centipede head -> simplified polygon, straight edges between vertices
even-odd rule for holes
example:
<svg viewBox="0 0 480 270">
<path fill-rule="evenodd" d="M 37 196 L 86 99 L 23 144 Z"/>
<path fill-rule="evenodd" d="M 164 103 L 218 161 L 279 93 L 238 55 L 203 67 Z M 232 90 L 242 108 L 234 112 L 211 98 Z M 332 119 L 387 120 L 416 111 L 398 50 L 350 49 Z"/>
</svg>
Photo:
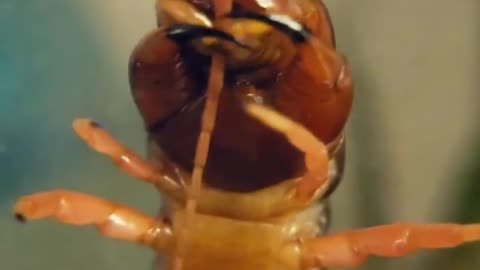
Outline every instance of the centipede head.
<svg viewBox="0 0 480 270">
<path fill-rule="evenodd" d="M 295 1 L 274 0 L 270 1 L 233 1 L 231 11 L 218 18 L 213 15 L 213 1 L 159 0 L 157 4 L 158 28 L 141 42 L 132 55 L 130 75 L 133 95 L 147 127 L 151 141 L 161 150 L 161 154 L 151 153 L 156 158 L 168 160 L 175 169 L 192 173 L 197 139 L 199 135 L 202 121 L 201 117 L 206 101 L 207 82 L 210 75 L 211 55 L 222 54 L 225 64 L 224 90 L 220 96 L 215 128 L 212 132 L 212 141 L 205 170 L 207 185 L 226 190 L 247 192 L 267 187 L 303 174 L 305 170 L 303 154 L 290 144 L 283 135 L 248 115 L 244 109 L 245 103 L 251 102 L 269 106 L 305 126 L 325 143 L 335 142 L 340 137 L 349 114 L 352 100 L 351 85 L 346 84 L 337 89 L 335 85 L 344 63 L 335 50 L 333 33 L 326 9 L 320 1 L 301 0 Z M 323 45 L 320 52 L 311 46 L 314 39 Z"/>
</svg>

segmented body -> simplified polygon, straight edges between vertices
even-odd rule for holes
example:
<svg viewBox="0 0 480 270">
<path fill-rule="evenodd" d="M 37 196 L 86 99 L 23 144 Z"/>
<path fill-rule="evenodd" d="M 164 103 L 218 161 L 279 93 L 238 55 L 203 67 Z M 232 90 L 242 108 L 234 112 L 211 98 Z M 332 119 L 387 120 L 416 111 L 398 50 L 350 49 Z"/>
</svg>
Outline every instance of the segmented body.
<svg viewBox="0 0 480 270">
<path fill-rule="evenodd" d="M 344 129 L 352 107 L 352 81 L 349 67 L 344 58 L 336 49 L 332 26 L 326 8 L 319 0 L 239 0 L 235 1 L 207 0 L 157 0 L 158 28 L 145 37 L 131 54 L 130 79 L 133 97 L 144 120 L 148 135 L 150 160 L 146 161 L 118 142 L 97 124 L 89 120 L 81 119 L 74 122 L 74 130 L 90 147 L 112 159 L 119 169 L 140 180 L 154 185 L 164 196 L 165 207 L 159 220 L 124 206 L 85 194 L 62 190 L 39 193 L 21 198 L 15 206 L 15 214 L 21 221 L 52 217 L 64 223 L 76 225 L 95 225 L 105 236 L 149 246 L 163 258 L 164 265 L 158 267 L 176 270 L 302 270 L 327 267 L 353 267 L 363 264 L 369 255 L 399 257 L 421 248 L 445 248 L 480 239 L 480 225 L 435 224 L 431 225 L 395 224 L 325 235 L 328 219 L 328 198 L 341 180 L 345 157 Z M 191 183 L 199 179 L 199 173 L 204 185 L 190 188 Z"/>
<path fill-rule="evenodd" d="M 202 214 L 224 218 L 225 224 L 210 227 L 233 227 L 247 223 L 250 231 L 261 231 L 266 224 L 274 225 L 277 230 L 291 232 L 277 237 L 288 239 L 316 236 L 324 231 L 328 221 L 327 198 L 341 178 L 344 159 L 343 129 L 350 111 L 352 92 L 350 77 L 341 71 L 348 69 L 342 56 L 336 51 L 332 25 L 325 6 L 319 2 L 309 1 L 297 1 L 298 14 L 290 14 L 291 7 L 286 9 L 279 0 L 275 8 L 277 12 L 293 19 L 308 18 L 302 21 L 311 31 L 311 35 L 322 43 L 321 48 L 309 45 L 309 41 L 294 43 L 283 33 L 274 30 L 257 38 L 261 40 L 269 38 L 274 47 L 266 45 L 238 68 L 233 60 L 227 71 L 225 84 L 219 99 L 219 106 L 205 169 L 204 182 L 232 202 L 243 194 L 255 197 L 255 192 L 302 176 L 305 172 L 303 153 L 294 146 L 281 134 L 249 115 L 243 108 L 243 103 L 252 102 L 269 106 L 307 127 L 319 139 L 328 144 L 331 158 L 329 188 L 308 205 L 272 211 L 253 218 L 256 206 L 253 201 L 245 211 L 247 215 L 237 214 L 239 209 L 199 209 Z M 178 182 L 187 182 L 194 166 L 193 159 L 201 127 L 201 117 L 205 104 L 209 59 L 195 50 L 191 43 L 170 41 L 165 33 L 171 24 L 167 19 L 181 15 L 165 13 L 160 10 L 159 29 L 148 35 L 135 50 L 131 58 L 131 76 L 132 92 L 149 132 L 150 158 L 160 167 L 171 166 L 172 176 Z M 232 12 L 260 12 L 266 16 L 275 11 L 262 8 L 258 3 L 253 8 L 243 1 L 237 1 Z M 193 257 L 208 261 L 216 261 L 201 252 L 209 247 L 193 247 L 195 255 L 187 256 L 191 262 Z M 233 262 L 227 269 L 243 269 L 238 261 L 240 254 L 233 254 L 230 249 L 228 254 L 223 254 Z M 184 208 L 175 206 L 180 202 L 166 199 L 166 203 L 170 211 L 170 218 L 175 221 L 175 213 Z M 191 15 L 209 16 L 209 8 L 193 2 L 191 8 L 198 8 Z M 226 241 L 221 237 L 212 235 L 208 241 Z M 277 265 L 263 265 L 263 269 L 279 269 Z M 271 50 L 275 50 L 281 54 L 272 57 Z M 333 63 L 322 63 L 328 56 Z M 250 258 L 248 265 L 252 266 L 256 261 Z M 231 198 L 227 192 L 239 193 Z M 221 256 L 220 249 L 216 254 L 218 261 Z M 273 261 L 265 257 L 257 260 Z M 267 74 L 257 77 L 256 72 Z M 259 238 L 250 241 L 263 241 Z M 232 18 L 233 25 L 237 22 Z"/>
</svg>

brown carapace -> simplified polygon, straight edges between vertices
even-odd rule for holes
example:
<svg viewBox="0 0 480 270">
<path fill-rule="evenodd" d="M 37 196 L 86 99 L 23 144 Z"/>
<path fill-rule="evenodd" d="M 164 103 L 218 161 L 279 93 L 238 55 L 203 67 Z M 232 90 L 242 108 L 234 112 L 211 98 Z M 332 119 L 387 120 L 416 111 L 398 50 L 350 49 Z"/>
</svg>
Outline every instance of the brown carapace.
<svg viewBox="0 0 480 270">
<path fill-rule="evenodd" d="M 73 121 L 74 130 L 92 149 L 111 158 L 119 169 L 136 178 L 155 186 L 163 195 L 165 205 L 160 219 L 148 216 L 127 207 L 85 194 L 62 190 L 39 193 L 21 198 L 14 207 L 15 215 L 25 221 L 51 217 L 63 223 L 75 225 L 95 225 L 103 235 L 116 239 L 136 242 L 153 248 L 164 260 L 166 269 L 183 270 L 298 270 L 329 267 L 353 267 L 361 265 L 370 256 L 399 257 L 420 249 L 453 247 L 466 242 L 480 241 L 480 225 L 435 224 L 431 225 L 395 224 L 327 235 L 328 212 L 327 201 L 342 177 L 345 149 L 344 129 L 352 107 L 352 81 L 349 67 L 344 58 L 336 49 L 331 22 L 324 3 L 316 0 L 157 0 L 158 28 L 146 36 L 133 51 L 130 64 L 130 79 L 133 97 L 144 120 L 148 136 L 149 161 L 144 160 L 121 144 L 91 120 L 81 119 Z"/>
</svg>

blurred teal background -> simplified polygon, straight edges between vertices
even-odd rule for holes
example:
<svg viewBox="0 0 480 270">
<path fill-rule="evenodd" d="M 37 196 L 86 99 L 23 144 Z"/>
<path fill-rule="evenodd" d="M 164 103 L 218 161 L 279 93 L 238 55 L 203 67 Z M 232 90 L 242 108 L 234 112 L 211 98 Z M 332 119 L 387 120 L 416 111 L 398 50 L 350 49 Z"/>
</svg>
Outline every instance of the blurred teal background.
<svg viewBox="0 0 480 270">
<path fill-rule="evenodd" d="M 29 269 L 149 269 L 154 255 L 147 249 L 102 238 L 91 228 L 74 228 L 47 221 L 24 225 L 15 223 L 11 215 L 11 207 L 15 198 L 28 193 L 58 188 L 66 188 L 93 194 L 124 203 L 152 214 L 159 208 L 159 194 L 150 187 L 130 179 L 116 170 L 109 161 L 86 148 L 74 135 L 70 126 L 74 117 L 88 117 L 98 120 L 117 137 L 137 151 L 144 153 L 144 135 L 140 120 L 129 93 L 127 73 L 128 56 L 138 40 L 155 26 L 154 1 L 34 0 L 0 0 L 0 269 L 24 270 Z M 337 42 L 352 64 L 356 86 L 355 110 L 349 128 L 349 152 L 346 178 L 334 196 L 333 231 L 399 221 L 422 222 L 480 222 L 480 154 L 478 110 L 479 88 L 480 3 L 476 0 L 450 1 L 442 0 L 404 1 L 368 0 L 329 0 L 328 4 L 336 27 Z M 361 269 L 377 270 L 418 269 L 480 269 L 480 245 L 468 245 L 456 250 L 422 252 L 409 257 L 395 260 L 374 259 Z"/>
</svg>

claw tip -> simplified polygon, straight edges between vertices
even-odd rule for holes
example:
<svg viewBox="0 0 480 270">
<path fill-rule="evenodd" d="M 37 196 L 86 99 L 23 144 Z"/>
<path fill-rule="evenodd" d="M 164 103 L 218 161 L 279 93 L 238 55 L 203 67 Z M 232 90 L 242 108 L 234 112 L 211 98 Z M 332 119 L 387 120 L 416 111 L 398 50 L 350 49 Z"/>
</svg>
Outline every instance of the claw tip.
<svg viewBox="0 0 480 270">
<path fill-rule="evenodd" d="M 102 125 L 95 121 L 90 121 L 90 126 L 91 126 L 95 128 L 103 128 L 103 127 Z"/>
<path fill-rule="evenodd" d="M 26 219 L 24 215 L 23 217 L 23 215 L 19 213 L 15 213 L 14 215 L 16 220 L 21 223 L 26 223 Z"/>
</svg>

